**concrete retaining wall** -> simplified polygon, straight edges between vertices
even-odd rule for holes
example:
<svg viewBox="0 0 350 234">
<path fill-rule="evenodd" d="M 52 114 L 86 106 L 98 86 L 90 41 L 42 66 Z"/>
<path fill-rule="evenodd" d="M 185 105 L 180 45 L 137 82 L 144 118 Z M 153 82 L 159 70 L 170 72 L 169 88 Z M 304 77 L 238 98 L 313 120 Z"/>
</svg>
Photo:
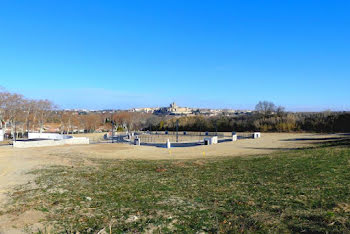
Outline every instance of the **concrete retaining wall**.
<svg viewBox="0 0 350 234">
<path fill-rule="evenodd" d="M 70 139 L 74 137 L 67 135 L 62 135 L 58 133 L 28 133 L 28 139 L 48 139 L 57 140 Z"/>
<path fill-rule="evenodd" d="M 13 147 L 16 148 L 23 148 L 38 147 L 53 146 L 66 145 L 85 144 L 89 144 L 89 138 L 83 137 L 72 137 L 72 138 L 60 140 L 55 140 L 49 139 L 39 140 L 19 141 L 13 142 Z"/>
</svg>

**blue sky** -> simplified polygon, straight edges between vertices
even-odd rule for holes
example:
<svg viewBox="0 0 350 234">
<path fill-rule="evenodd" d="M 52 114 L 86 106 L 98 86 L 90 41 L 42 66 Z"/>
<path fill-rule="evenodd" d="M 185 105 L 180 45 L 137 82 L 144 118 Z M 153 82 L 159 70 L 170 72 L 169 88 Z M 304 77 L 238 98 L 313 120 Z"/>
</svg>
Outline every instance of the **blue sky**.
<svg viewBox="0 0 350 234">
<path fill-rule="evenodd" d="M 290 110 L 303 111 L 332 109 L 337 110 L 350 110 L 350 1 L 295 0 L 291 1 L 191 1 L 187 0 L 145 1 L 35 1 L 0 0 L 0 85 L 11 91 L 19 92 L 30 98 L 48 98 L 63 108 L 88 108 L 92 109 L 140 107 L 145 106 L 164 106 L 174 101 L 183 106 L 244 109 L 252 109 L 259 100 L 269 100 Z"/>
</svg>

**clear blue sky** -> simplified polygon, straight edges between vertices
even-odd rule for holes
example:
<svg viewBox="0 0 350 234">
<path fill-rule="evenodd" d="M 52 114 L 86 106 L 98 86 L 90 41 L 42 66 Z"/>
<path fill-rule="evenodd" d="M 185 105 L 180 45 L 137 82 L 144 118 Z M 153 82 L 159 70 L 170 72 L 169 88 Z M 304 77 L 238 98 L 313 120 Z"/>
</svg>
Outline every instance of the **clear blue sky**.
<svg viewBox="0 0 350 234">
<path fill-rule="evenodd" d="M 350 1 L 323 0 L 229 1 L 191 1 L 187 0 L 137 1 L 73 1 L 29 1 L 1 0 L 0 5 L 0 85 L 11 91 L 19 92 L 30 98 L 47 98 L 64 108 L 124 108 L 148 106 L 164 106 L 175 100 L 181 106 L 245 109 L 253 108 L 259 100 L 268 100 L 284 106 L 289 110 L 350 110 Z"/>
</svg>

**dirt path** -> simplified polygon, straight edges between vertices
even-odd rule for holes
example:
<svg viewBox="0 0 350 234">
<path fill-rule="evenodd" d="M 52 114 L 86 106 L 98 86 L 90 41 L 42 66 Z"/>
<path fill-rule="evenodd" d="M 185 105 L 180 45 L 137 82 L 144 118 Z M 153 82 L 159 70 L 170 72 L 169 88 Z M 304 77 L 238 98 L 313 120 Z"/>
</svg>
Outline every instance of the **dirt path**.
<svg viewBox="0 0 350 234">
<path fill-rule="evenodd" d="M 59 158 L 46 152 L 53 150 L 48 148 L 39 150 L 37 149 L 18 150 L 8 146 L 2 146 L 0 149 L 0 234 L 5 233 L 23 233 L 23 230 L 27 227 L 35 231 L 42 227 L 40 220 L 44 218 L 44 214 L 35 210 L 27 211 L 21 214 L 9 214 L 5 213 L 8 208 L 7 206 L 10 199 L 11 199 L 10 194 L 16 186 L 28 183 L 34 181 L 34 176 L 27 173 L 40 167 L 50 165 L 62 165 L 60 164 L 68 165 L 70 164 L 70 160 Z M 6 214 L 1 215 L 2 211 Z"/>
<path fill-rule="evenodd" d="M 91 158 L 98 159 L 136 159 L 153 160 L 176 159 L 210 158 L 224 156 L 239 156 L 259 154 L 265 154 L 276 151 L 293 149 L 308 146 L 317 142 L 322 142 L 335 139 L 343 136 L 332 134 L 323 135 L 319 134 L 262 134 L 262 138 L 255 139 L 240 140 L 236 142 L 228 142 L 210 146 L 202 146 L 183 148 L 173 148 L 169 149 L 145 146 L 134 146 L 122 144 L 101 144 L 51 147 L 20 149 L 14 149 L 9 146 L 0 146 L 0 233 L 20 233 L 20 230 L 27 225 L 32 225 L 39 222 L 43 215 L 37 211 L 16 215 L 9 214 L 1 215 L 6 209 L 6 205 L 10 198 L 8 195 L 13 190 L 16 185 L 24 184 L 33 181 L 33 176 L 26 173 L 32 170 L 45 166 L 52 165 L 85 165 L 91 163 Z"/>
<path fill-rule="evenodd" d="M 14 150 L 9 146 L 4 147 L 4 145 L 1 149 L 0 160 L 0 212 L 5 210 L 5 206 L 9 199 L 8 193 L 16 186 L 22 184 L 26 183 L 32 179 L 32 176 L 25 173 L 36 168 L 39 166 L 39 161 L 31 159 L 34 157 L 20 154 L 20 152 Z M 30 217 L 36 217 L 32 214 L 26 213 L 28 214 L 23 214 L 17 217 L 13 215 L 6 215 L 0 216 L 0 233 L 20 233 L 20 230 L 27 224 L 33 225 L 38 221 L 34 220 Z M 17 229 L 18 226 L 20 229 Z"/>
<path fill-rule="evenodd" d="M 6 146 L 1 148 L 0 163 L 0 210 L 2 206 L 6 202 L 8 190 L 16 185 L 22 184 L 28 181 L 30 175 L 26 175 L 25 172 L 35 168 L 40 163 L 36 160 L 32 160 L 24 155 L 20 155 L 19 152 L 13 150 L 10 146 Z"/>
</svg>

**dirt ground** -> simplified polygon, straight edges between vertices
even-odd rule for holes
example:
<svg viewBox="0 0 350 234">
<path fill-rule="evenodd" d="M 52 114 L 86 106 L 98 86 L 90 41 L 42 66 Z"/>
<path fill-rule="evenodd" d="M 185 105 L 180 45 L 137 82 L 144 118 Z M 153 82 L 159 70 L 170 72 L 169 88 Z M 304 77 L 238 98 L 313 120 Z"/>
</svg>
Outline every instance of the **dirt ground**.
<svg viewBox="0 0 350 234">
<path fill-rule="evenodd" d="M 36 211 L 29 213 L 17 215 L 2 214 L 6 209 L 6 205 L 10 198 L 8 194 L 18 185 L 32 182 L 33 176 L 26 173 L 32 170 L 49 165 L 87 165 L 94 162 L 90 159 L 132 159 L 155 160 L 178 159 L 210 158 L 228 156 L 238 156 L 264 154 L 280 150 L 287 150 L 309 146 L 316 143 L 343 137 L 341 134 L 317 134 L 303 133 L 299 134 L 279 133 L 264 133 L 260 139 L 249 139 L 239 140 L 235 142 L 227 142 L 209 146 L 200 146 L 181 148 L 173 148 L 169 149 L 146 146 L 137 146 L 122 144 L 98 144 L 66 146 L 20 149 L 15 149 L 10 146 L 0 146 L 0 233 L 19 233 L 27 225 L 36 225 L 44 217 Z"/>
</svg>

